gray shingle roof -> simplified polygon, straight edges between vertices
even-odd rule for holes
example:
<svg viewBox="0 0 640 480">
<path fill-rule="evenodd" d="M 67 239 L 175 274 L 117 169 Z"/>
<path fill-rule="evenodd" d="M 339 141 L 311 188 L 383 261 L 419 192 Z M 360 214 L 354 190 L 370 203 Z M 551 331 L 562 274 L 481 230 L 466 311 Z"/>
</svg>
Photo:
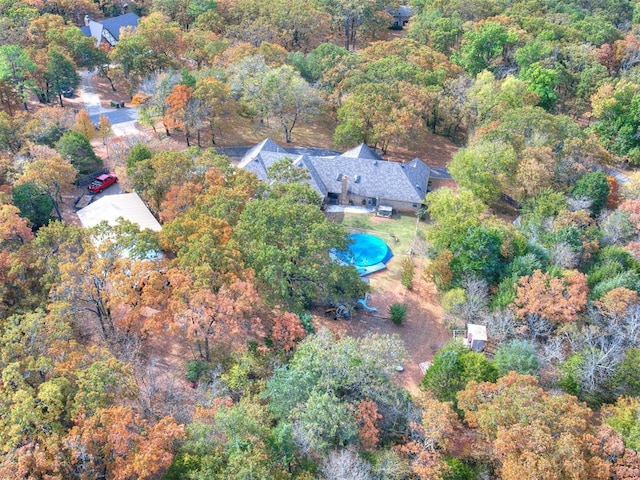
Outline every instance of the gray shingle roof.
<svg viewBox="0 0 640 480">
<path fill-rule="evenodd" d="M 382 158 L 374 151 L 364 143 L 361 144 L 341 154 L 340 157 L 349 158 L 369 159 L 374 160 L 382 160 Z"/>
<path fill-rule="evenodd" d="M 88 37 L 94 36 L 99 42 L 102 38 L 102 29 L 107 29 L 117 42 L 119 41 L 121 28 L 126 27 L 130 27 L 137 28 L 139 21 L 139 17 L 134 13 L 126 13 L 128 14 L 106 19 L 100 22 L 91 21 L 90 26 L 83 26 L 79 29 Z"/>
<path fill-rule="evenodd" d="M 351 194 L 372 198 L 418 203 L 423 203 L 430 172 L 430 168 L 417 157 L 406 164 L 384 160 L 364 143 L 340 155 L 331 157 L 300 155 L 292 155 L 268 138 L 248 151 L 239 164 L 239 168 L 253 172 L 259 179 L 269 182 L 268 169 L 275 162 L 285 157 L 290 158 L 295 166 L 307 168 L 311 177 L 309 183 L 324 196 L 330 193 L 340 194 L 343 174 L 348 177 L 348 189 Z"/>
<path fill-rule="evenodd" d="M 406 164 L 395 162 L 362 158 L 349 158 L 342 156 L 331 158 L 311 158 L 313 163 L 328 192 L 337 194 L 341 192 L 342 180 L 338 178 L 338 174 L 346 175 L 348 179 L 348 190 L 350 194 L 373 198 L 419 203 L 423 203 L 429 176 L 430 168 L 420 160 L 415 159 Z"/>
<path fill-rule="evenodd" d="M 105 19 L 102 23 L 103 27 L 108 30 L 117 41 L 119 40 L 120 32 L 121 28 L 126 27 L 132 27 L 136 28 L 138 25 L 139 17 L 134 13 L 128 13 L 116 17 Z"/>
</svg>

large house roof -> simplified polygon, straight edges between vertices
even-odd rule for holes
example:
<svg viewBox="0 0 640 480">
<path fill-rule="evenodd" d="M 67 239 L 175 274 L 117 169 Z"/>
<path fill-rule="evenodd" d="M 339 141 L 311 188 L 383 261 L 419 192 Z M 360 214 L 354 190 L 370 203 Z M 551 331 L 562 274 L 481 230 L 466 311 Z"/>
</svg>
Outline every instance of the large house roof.
<svg viewBox="0 0 640 480">
<path fill-rule="evenodd" d="M 260 179 L 266 182 L 271 182 L 267 171 L 276 162 L 284 158 L 289 158 L 294 166 L 308 169 L 310 177 L 309 184 L 321 193 L 323 197 L 330 193 L 341 194 L 343 176 L 348 177 L 348 193 L 365 197 L 414 203 L 423 203 L 431 168 L 417 158 L 407 163 L 392 162 L 384 160 L 374 151 L 366 145 L 362 144 L 338 156 L 316 156 L 291 154 L 270 139 L 266 139 L 248 151 L 239 164 L 239 168 L 253 172 Z"/>
<path fill-rule="evenodd" d="M 98 45 L 101 42 L 104 35 L 105 29 L 116 42 L 119 41 L 120 37 L 121 29 L 127 27 L 137 28 L 139 20 L 139 16 L 134 13 L 128 13 L 119 16 L 106 19 L 100 22 L 90 20 L 88 25 L 81 27 L 81 30 L 86 36 L 95 38 Z M 111 45 L 112 41 L 106 35 L 107 39 Z"/>
<path fill-rule="evenodd" d="M 139 226 L 141 230 L 148 229 L 156 231 L 161 231 L 162 227 L 140 198 L 137 193 L 133 193 L 113 195 L 106 195 L 92 203 L 86 207 L 78 210 L 77 214 L 83 227 L 90 228 L 95 226 L 103 221 L 107 221 L 109 225 L 113 226 L 117 225 L 117 219 L 121 217 Z"/>
<path fill-rule="evenodd" d="M 121 28 L 126 27 L 131 27 L 136 28 L 138 25 L 139 17 L 134 13 L 129 13 L 115 17 L 106 19 L 102 23 L 103 27 L 109 31 L 117 41 L 119 41 Z"/>
</svg>

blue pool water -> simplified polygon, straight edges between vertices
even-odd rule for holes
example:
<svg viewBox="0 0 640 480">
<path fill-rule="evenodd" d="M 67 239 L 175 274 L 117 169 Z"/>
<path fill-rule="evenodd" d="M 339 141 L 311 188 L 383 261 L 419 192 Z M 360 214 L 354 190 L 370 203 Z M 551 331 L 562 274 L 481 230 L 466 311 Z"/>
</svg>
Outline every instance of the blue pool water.
<svg viewBox="0 0 640 480">
<path fill-rule="evenodd" d="M 353 243 L 350 244 L 347 251 L 337 251 L 335 253 L 339 260 L 347 264 L 359 267 L 367 267 L 381 263 L 386 263 L 393 255 L 391 251 L 385 242 L 379 238 L 372 235 L 359 233 L 347 236 Z"/>
</svg>

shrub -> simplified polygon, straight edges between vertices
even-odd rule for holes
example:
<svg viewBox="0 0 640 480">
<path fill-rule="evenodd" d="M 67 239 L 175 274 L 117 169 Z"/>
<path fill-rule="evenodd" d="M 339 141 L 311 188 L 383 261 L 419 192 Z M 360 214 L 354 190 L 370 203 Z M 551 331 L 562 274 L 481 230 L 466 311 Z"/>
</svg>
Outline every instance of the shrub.
<svg viewBox="0 0 640 480">
<path fill-rule="evenodd" d="M 515 371 L 521 374 L 534 375 L 538 370 L 538 362 L 536 352 L 534 346 L 529 342 L 521 340 L 513 340 L 503 345 L 496 350 L 494 358 L 494 363 L 501 375 L 505 375 L 511 371 Z"/>
<path fill-rule="evenodd" d="M 203 374 L 207 369 L 208 365 L 206 362 L 193 360 L 188 362 L 187 361 L 186 370 L 186 379 L 191 382 L 196 382 L 200 379 Z"/>
<path fill-rule="evenodd" d="M 402 266 L 401 281 L 402 285 L 409 290 L 412 290 L 413 286 L 413 281 L 415 273 L 415 263 L 413 259 L 409 257 L 407 257 L 402 260 L 401 268 Z"/>
<path fill-rule="evenodd" d="M 395 303 L 389 306 L 389 313 L 391 317 L 392 322 L 397 325 L 401 325 L 404 321 L 406 317 L 406 306 L 401 303 Z"/>
<path fill-rule="evenodd" d="M 584 175 L 577 181 L 571 195 L 574 199 L 580 199 L 585 198 L 592 201 L 591 210 L 594 215 L 596 215 L 605 207 L 607 198 L 610 192 L 610 187 L 605 174 L 601 172 L 592 172 Z"/>
</svg>

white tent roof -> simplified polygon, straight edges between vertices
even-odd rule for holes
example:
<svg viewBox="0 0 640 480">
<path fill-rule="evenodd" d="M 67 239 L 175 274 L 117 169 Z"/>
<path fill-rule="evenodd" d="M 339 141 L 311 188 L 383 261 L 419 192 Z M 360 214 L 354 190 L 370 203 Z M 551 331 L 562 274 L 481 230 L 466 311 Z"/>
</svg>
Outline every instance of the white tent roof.
<svg viewBox="0 0 640 480">
<path fill-rule="evenodd" d="M 467 326 L 467 331 L 469 336 L 475 341 L 487 341 L 487 331 L 486 326 L 482 325 L 472 324 L 468 323 Z"/>
<path fill-rule="evenodd" d="M 111 195 L 106 195 L 84 208 L 80 209 L 77 213 L 83 227 L 90 228 L 105 220 L 111 225 L 116 225 L 119 216 L 139 226 L 141 230 L 148 229 L 155 231 L 161 231 L 162 227 L 135 191 L 134 193 Z"/>
</svg>

